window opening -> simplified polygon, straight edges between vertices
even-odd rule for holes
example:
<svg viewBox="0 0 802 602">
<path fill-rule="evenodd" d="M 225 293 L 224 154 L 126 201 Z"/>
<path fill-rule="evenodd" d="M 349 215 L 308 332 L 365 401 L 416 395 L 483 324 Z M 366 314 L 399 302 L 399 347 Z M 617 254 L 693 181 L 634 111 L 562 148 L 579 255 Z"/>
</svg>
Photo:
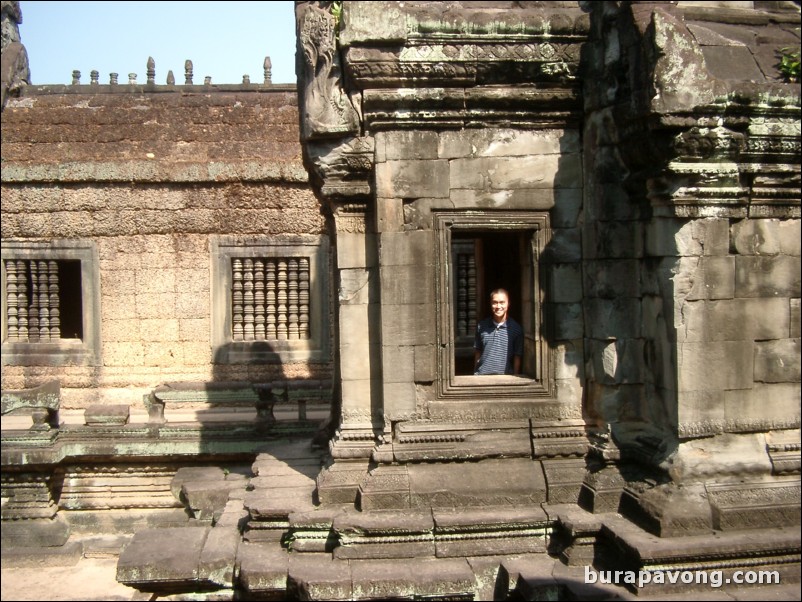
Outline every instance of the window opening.
<svg viewBox="0 0 802 602">
<path fill-rule="evenodd" d="M 471 232 L 452 232 L 452 258 L 455 283 L 453 287 L 454 327 L 454 363 L 455 375 L 472 375 L 474 371 L 474 336 L 477 323 L 490 315 L 489 293 L 493 290 L 504 287 L 509 293 L 510 307 L 509 316 L 521 325 L 525 332 L 525 355 L 522 369 L 523 375 L 535 377 L 533 350 L 532 295 L 523 293 L 530 286 L 532 263 L 529 257 L 531 249 L 531 234 L 524 232 Z"/>
<path fill-rule="evenodd" d="M 80 260 L 9 259 L 5 260 L 7 341 L 12 342 L 46 342 L 64 339 L 83 339 L 83 313 L 81 271 Z"/>
<path fill-rule="evenodd" d="M 310 262 L 308 257 L 275 257 L 271 258 L 231 258 L 232 280 L 232 298 L 231 309 L 232 337 L 234 341 L 277 340 L 305 340 L 310 338 L 310 293 Z"/>
</svg>

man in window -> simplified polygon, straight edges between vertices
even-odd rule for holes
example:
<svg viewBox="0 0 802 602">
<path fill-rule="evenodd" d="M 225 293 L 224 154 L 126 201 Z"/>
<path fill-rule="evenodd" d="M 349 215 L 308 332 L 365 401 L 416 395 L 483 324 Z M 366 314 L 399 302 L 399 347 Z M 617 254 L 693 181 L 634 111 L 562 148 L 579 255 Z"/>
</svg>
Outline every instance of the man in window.
<svg viewBox="0 0 802 602">
<path fill-rule="evenodd" d="M 508 316 L 510 303 L 508 291 L 500 288 L 492 291 L 490 295 L 491 309 L 491 315 L 478 324 L 474 341 L 475 375 L 506 374 L 520 374 L 523 351 L 523 329 L 518 323 Z"/>
</svg>

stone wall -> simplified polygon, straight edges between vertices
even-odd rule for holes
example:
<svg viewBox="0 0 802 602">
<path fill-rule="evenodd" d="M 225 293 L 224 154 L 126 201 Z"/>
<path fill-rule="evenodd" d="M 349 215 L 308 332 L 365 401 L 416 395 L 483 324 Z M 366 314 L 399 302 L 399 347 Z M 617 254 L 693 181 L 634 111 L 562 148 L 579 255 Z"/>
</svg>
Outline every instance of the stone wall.
<svg viewBox="0 0 802 602">
<path fill-rule="evenodd" d="M 793 43 L 798 7 L 776 7 L 772 17 L 752 7 L 729 7 L 721 12 L 683 2 L 674 5 L 595 6 L 591 12 L 592 33 L 586 56 L 589 68 L 585 88 L 586 119 L 584 133 L 586 176 L 584 212 L 585 291 L 588 409 L 591 417 L 608 428 L 622 458 L 653 468 L 657 481 L 683 483 L 687 488 L 672 499 L 663 487 L 632 487 L 627 495 L 640 500 L 629 514 L 660 534 L 686 533 L 697 528 L 728 528 L 797 520 L 784 499 L 798 495 L 798 482 L 784 482 L 776 453 L 798 449 L 800 380 L 799 313 L 800 279 L 799 177 L 799 94 L 799 86 L 786 83 L 766 57 L 776 48 Z M 746 486 L 726 503 L 751 507 L 762 494 L 777 501 L 773 519 L 752 507 L 727 525 L 727 511 L 714 494 L 721 483 L 733 478 L 762 483 L 760 495 Z"/>
<path fill-rule="evenodd" d="M 47 358 L 19 359 L 4 345 L 3 388 L 26 388 L 55 377 L 61 380 L 64 406 L 79 408 L 95 402 L 140 403 L 144 393 L 166 381 L 260 381 L 275 378 L 330 378 L 329 359 L 218 363 L 212 344 L 214 313 L 224 311 L 213 300 L 212 262 L 213 242 L 227 236 L 234 243 L 314 241 L 328 248 L 325 223 L 301 165 L 296 96 L 294 86 L 229 86 L 222 90 L 195 86 L 109 86 L 95 85 L 28 87 L 23 97 L 10 100 L 3 113 L 3 209 L 2 232 L 4 254 L 16 245 L 86 245 L 94 255 L 99 298 L 93 308 L 87 298 L 84 310 L 99 312 L 91 320 L 99 330 L 99 348 L 92 360 L 77 366 Z M 328 299 L 316 300 L 317 309 L 329 307 Z M 328 264 L 320 276 L 328 283 Z"/>
</svg>

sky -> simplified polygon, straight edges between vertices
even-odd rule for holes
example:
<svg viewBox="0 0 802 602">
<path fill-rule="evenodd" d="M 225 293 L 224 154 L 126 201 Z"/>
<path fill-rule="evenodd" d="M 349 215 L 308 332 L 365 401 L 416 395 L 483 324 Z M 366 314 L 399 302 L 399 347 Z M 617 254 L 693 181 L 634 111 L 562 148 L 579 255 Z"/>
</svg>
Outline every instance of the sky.
<svg viewBox="0 0 802 602">
<path fill-rule="evenodd" d="M 153 57 L 156 68 L 156 84 L 165 84 L 169 69 L 173 71 L 177 84 L 184 84 L 184 60 L 193 60 L 194 84 L 203 84 L 205 76 L 211 76 L 213 84 L 240 84 L 245 73 L 253 83 L 262 83 L 264 57 L 270 56 L 272 64 L 272 83 L 295 83 L 295 37 L 294 2 L 290 1 L 107 1 L 54 1 L 20 0 L 23 22 L 19 27 L 21 40 L 28 53 L 32 84 L 71 84 L 73 70 L 80 70 L 82 84 L 90 84 L 90 71 L 99 70 L 99 83 L 108 85 L 110 72 L 119 73 L 119 83 L 128 83 L 128 73 L 137 73 L 137 83 L 145 84 L 148 58 Z"/>
</svg>

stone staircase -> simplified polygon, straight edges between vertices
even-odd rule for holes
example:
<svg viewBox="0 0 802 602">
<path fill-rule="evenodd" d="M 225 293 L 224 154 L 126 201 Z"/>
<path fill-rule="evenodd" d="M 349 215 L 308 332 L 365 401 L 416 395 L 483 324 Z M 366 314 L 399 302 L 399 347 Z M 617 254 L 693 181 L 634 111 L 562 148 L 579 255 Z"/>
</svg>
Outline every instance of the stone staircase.
<svg viewBox="0 0 802 602">
<path fill-rule="evenodd" d="M 194 517 L 183 527 L 145 529 L 138 531 L 120 553 L 116 580 L 158 599 L 169 598 L 261 600 L 353 600 L 376 599 L 441 600 L 610 600 L 659 597 L 694 586 L 668 587 L 585 583 L 589 566 L 648 570 L 701 568 L 702 564 L 687 564 L 690 557 L 704 557 L 730 576 L 735 569 L 775 564 L 784 584 L 799 582 L 798 533 L 775 531 L 721 533 L 695 538 L 657 538 L 614 513 L 592 514 L 570 503 L 532 508 L 433 508 L 360 512 L 353 504 L 315 504 L 315 479 L 321 468 L 324 454 L 311 448 L 308 439 L 280 442 L 255 458 L 250 479 L 213 468 L 180 470 L 172 487 Z M 750 560 L 738 551 L 755 550 L 755 538 L 766 542 L 765 558 Z M 699 585 L 699 595 L 719 595 L 726 590 Z"/>
</svg>

